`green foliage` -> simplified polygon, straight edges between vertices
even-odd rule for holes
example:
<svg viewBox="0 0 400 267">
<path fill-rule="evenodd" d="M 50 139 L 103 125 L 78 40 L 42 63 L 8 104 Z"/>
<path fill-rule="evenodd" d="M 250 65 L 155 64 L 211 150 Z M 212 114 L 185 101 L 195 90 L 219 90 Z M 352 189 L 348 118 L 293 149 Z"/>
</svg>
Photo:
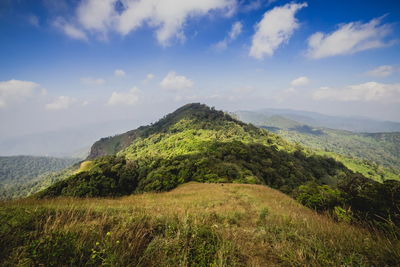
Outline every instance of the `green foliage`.
<svg viewBox="0 0 400 267">
<path fill-rule="evenodd" d="M 38 239 L 31 241 L 27 246 L 27 257 L 34 266 L 78 266 L 80 263 L 78 255 L 79 255 L 79 251 L 77 247 L 76 248 L 77 235 L 73 233 L 53 232 L 52 233 L 43 235 Z"/>
<path fill-rule="evenodd" d="M 337 206 L 342 204 L 343 200 L 341 196 L 341 191 L 333 188 L 327 185 L 319 185 L 315 183 L 311 182 L 304 185 L 299 186 L 295 193 L 296 199 L 302 204 L 318 211 L 331 210 Z"/>
<path fill-rule="evenodd" d="M 341 130 L 325 128 L 316 128 L 293 120 L 288 117 L 283 116 L 268 116 L 264 114 L 256 112 L 238 112 L 237 116 L 246 122 L 249 122 L 277 133 L 292 142 L 301 144 L 312 149 L 320 151 L 329 157 L 333 157 L 355 172 L 360 172 L 365 176 L 380 182 L 389 179 L 400 180 L 400 135 L 398 132 L 386 133 L 357 133 Z M 297 118 L 301 120 L 302 116 Z"/>
<path fill-rule="evenodd" d="M 37 189 L 43 189 L 42 186 L 46 187 L 55 181 L 57 178 L 59 170 L 64 169 L 78 162 L 78 159 L 45 157 L 25 156 L 13 156 L 9 157 L 0 157 L 0 199 L 6 199 L 24 196 L 37 192 Z"/>
<path fill-rule="evenodd" d="M 294 194 L 300 203 L 319 211 L 334 211 L 335 206 L 350 207 L 359 220 L 369 219 L 379 221 L 394 220 L 398 224 L 398 208 L 394 203 L 398 203 L 400 196 L 395 189 L 390 189 L 386 181 L 381 185 L 358 174 L 354 174 L 341 163 L 331 158 L 304 150 L 301 146 L 288 143 L 278 136 L 269 132 L 239 121 L 220 111 L 216 111 L 200 104 L 189 104 L 168 115 L 156 123 L 115 137 L 108 138 L 106 142 L 100 141 L 94 145 L 91 156 L 98 155 L 102 151 L 108 149 L 110 143 L 118 142 L 124 146 L 112 151 L 114 155 L 97 157 L 85 167 L 67 179 L 59 182 L 38 194 L 39 197 L 69 196 L 80 197 L 118 196 L 141 192 L 158 191 L 167 191 L 189 181 L 206 182 L 252 183 L 264 184 L 288 194 Z M 399 183 L 391 182 L 392 188 L 398 188 Z M 352 186 L 353 179 L 357 181 L 357 187 Z M 391 198 L 382 195 L 391 194 Z M 360 200 L 365 201 L 364 205 Z"/>
<path fill-rule="evenodd" d="M 349 223 L 352 221 L 352 213 L 350 209 L 347 209 L 347 210 L 339 206 L 335 206 L 337 207 L 334 207 L 333 213 L 335 217 L 336 220 L 340 222 L 344 222 Z"/>
</svg>

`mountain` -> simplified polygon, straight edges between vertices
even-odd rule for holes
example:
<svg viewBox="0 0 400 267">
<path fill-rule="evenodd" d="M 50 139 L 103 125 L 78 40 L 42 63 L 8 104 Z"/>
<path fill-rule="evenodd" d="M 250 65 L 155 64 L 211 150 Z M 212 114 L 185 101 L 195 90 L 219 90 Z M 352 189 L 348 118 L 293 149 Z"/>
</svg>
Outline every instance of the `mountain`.
<svg viewBox="0 0 400 267">
<path fill-rule="evenodd" d="M 234 114 L 237 118 L 249 123 L 268 129 L 278 134 L 288 140 L 319 151 L 323 154 L 331 156 L 345 164 L 346 166 L 354 171 L 360 172 L 367 177 L 380 181 L 387 179 L 395 179 L 400 180 L 400 132 L 380 133 L 356 133 L 348 131 L 312 126 L 284 117 L 286 115 L 268 115 L 251 111 L 241 111 Z"/>
<path fill-rule="evenodd" d="M 47 176 L 54 176 L 55 172 L 62 170 L 71 166 L 79 161 L 79 159 L 71 158 L 38 157 L 30 156 L 12 156 L 10 157 L 0 157 L 0 198 L 7 198 L 20 197 L 29 194 L 33 188 L 44 189 L 39 184 L 44 184 L 51 185 L 48 183 L 49 177 Z"/>
<path fill-rule="evenodd" d="M 266 115 L 270 117 L 274 115 L 279 115 L 297 122 L 315 127 L 321 127 L 344 130 L 348 131 L 357 132 L 366 132 L 370 133 L 383 132 L 400 132 L 400 122 L 385 121 L 381 121 L 367 118 L 359 117 L 353 117 L 335 116 L 327 115 L 315 112 L 301 111 L 297 110 L 285 109 L 280 109 L 264 108 L 266 109 L 256 110 L 255 113 Z M 242 114 L 242 111 L 237 112 Z M 244 114 L 248 111 L 243 111 Z"/>
<path fill-rule="evenodd" d="M 196 103 L 186 105 L 151 125 L 142 127 L 124 134 L 101 139 L 93 145 L 89 156 L 71 176 L 38 193 L 35 197 L 44 198 L 60 196 L 80 197 L 119 196 L 142 192 L 171 190 L 181 184 L 192 181 L 199 182 L 238 183 L 263 184 L 292 195 L 301 203 L 320 211 L 328 210 L 333 212 L 339 206 L 345 214 L 347 209 L 356 220 L 372 222 L 391 219 L 395 224 L 400 224 L 400 215 L 397 210 L 400 193 L 400 183 L 393 181 L 375 182 L 349 170 L 341 163 L 329 157 L 319 155 L 298 145 L 286 141 L 276 134 L 232 118 L 229 114 Z"/>
</svg>

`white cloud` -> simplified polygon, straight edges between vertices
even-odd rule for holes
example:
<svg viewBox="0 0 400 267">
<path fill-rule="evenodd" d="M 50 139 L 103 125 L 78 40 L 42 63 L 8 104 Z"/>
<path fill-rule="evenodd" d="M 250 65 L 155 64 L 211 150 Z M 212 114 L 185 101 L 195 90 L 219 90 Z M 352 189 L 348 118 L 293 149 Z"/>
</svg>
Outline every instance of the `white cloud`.
<svg viewBox="0 0 400 267">
<path fill-rule="evenodd" d="M 116 18 L 117 13 L 115 9 L 116 0 L 83 0 L 78 7 L 77 12 L 77 18 L 80 23 L 84 29 L 100 32 L 106 33 L 110 26 L 111 27 L 113 22 Z"/>
<path fill-rule="evenodd" d="M 158 42 L 164 46 L 169 45 L 171 40 L 175 38 L 181 40 L 185 40 L 185 35 L 183 30 L 183 26 L 189 18 L 207 15 L 214 11 L 219 11 L 228 15 L 236 6 L 236 0 L 205 0 L 199 1 L 177 0 L 101 0 L 82 0 L 79 4 L 76 11 L 76 17 L 69 19 L 76 22 L 76 26 L 64 22 L 59 24 L 59 28 L 71 37 L 77 39 L 85 40 L 87 36 L 85 32 L 99 34 L 102 39 L 105 39 L 108 32 L 115 31 L 125 36 L 143 26 L 148 26 L 155 29 Z"/>
<path fill-rule="evenodd" d="M 101 78 L 84 77 L 80 79 L 81 83 L 83 84 L 92 86 L 93 85 L 101 85 L 105 84 L 105 80 Z"/>
<path fill-rule="evenodd" d="M 28 98 L 33 96 L 35 92 L 40 86 L 40 85 L 34 82 L 29 81 L 13 80 L 6 81 L 0 82 L 0 108 L 4 108 L 10 105 L 24 100 Z"/>
<path fill-rule="evenodd" d="M 45 105 L 45 108 L 48 110 L 61 110 L 70 108 L 73 105 L 77 103 L 78 103 L 78 101 L 77 99 L 66 96 L 62 96 L 58 97 L 52 102 Z"/>
<path fill-rule="evenodd" d="M 118 24 L 117 29 L 121 34 L 125 35 L 145 24 L 150 26 L 156 28 L 156 36 L 159 43 L 165 46 L 169 44 L 170 40 L 174 37 L 180 39 L 184 38 L 184 34 L 182 28 L 186 20 L 190 17 L 200 16 L 205 15 L 214 10 L 226 10 L 227 13 L 235 4 L 235 0 L 205 0 L 199 1 L 177 0 L 141 0 L 137 1 L 131 0 L 126 0 L 126 8 L 121 14 L 118 20 Z"/>
<path fill-rule="evenodd" d="M 369 22 L 364 24 L 360 22 L 353 22 L 339 25 L 338 29 L 332 33 L 326 34 L 318 32 L 310 36 L 308 40 L 308 46 L 309 46 L 307 54 L 309 58 L 317 59 L 332 56 L 350 54 L 369 49 L 383 47 L 391 44 L 393 42 L 387 42 L 384 40 L 390 33 L 392 29 L 391 25 L 387 24 L 382 24 L 382 17 L 373 19 Z"/>
<path fill-rule="evenodd" d="M 351 85 L 344 88 L 338 89 L 326 87 L 322 87 L 314 92 L 312 96 L 315 100 L 319 100 L 324 99 L 336 101 L 345 101 L 343 102 L 352 101 L 372 102 L 393 103 L 400 103 L 400 84 L 388 84 L 373 82 L 369 82 L 361 84 L 355 85 Z"/>
<path fill-rule="evenodd" d="M 54 22 L 53 24 L 54 26 L 62 31 L 68 36 L 73 39 L 81 40 L 86 41 L 88 40 L 88 38 L 85 32 L 79 29 L 75 26 L 71 24 L 66 22 L 63 18 L 57 18 Z"/>
<path fill-rule="evenodd" d="M 235 22 L 232 26 L 229 32 L 227 37 L 223 40 L 215 44 L 215 48 L 219 50 L 222 50 L 227 48 L 228 44 L 235 40 L 241 33 L 242 32 L 243 24 L 240 22 Z"/>
<path fill-rule="evenodd" d="M 374 77 L 386 77 L 391 75 L 397 70 L 394 66 L 388 65 L 384 65 L 377 67 L 367 73 L 367 74 Z"/>
<path fill-rule="evenodd" d="M 134 87 L 130 91 L 123 93 L 125 92 L 113 92 L 107 104 L 111 106 L 122 105 L 133 105 L 137 103 L 139 101 L 141 92 L 138 88 Z"/>
<path fill-rule="evenodd" d="M 267 55 L 272 56 L 275 50 L 283 43 L 287 42 L 290 38 L 295 30 L 299 27 L 299 25 L 295 16 L 296 12 L 302 8 L 307 7 L 307 3 L 298 4 L 294 3 L 290 3 L 283 6 L 273 8 L 265 13 L 261 21 L 256 26 L 256 32 L 252 39 L 252 43 L 249 55 L 257 59 L 263 59 Z"/>
<path fill-rule="evenodd" d="M 170 71 L 161 82 L 160 84 L 163 88 L 170 89 L 175 89 L 179 90 L 181 89 L 190 88 L 194 85 L 193 81 L 192 81 L 186 77 L 181 75 L 177 75 L 174 71 Z"/>
<path fill-rule="evenodd" d="M 296 87 L 308 85 L 310 83 L 310 79 L 309 78 L 305 76 L 300 76 L 302 77 L 299 77 L 291 81 L 291 86 Z"/>
<path fill-rule="evenodd" d="M 114 74 L 115 76 L 122 77 L 126 75 L 125 71 L 121 69 L 116 69 L 114 72 Z"/>
</svg>

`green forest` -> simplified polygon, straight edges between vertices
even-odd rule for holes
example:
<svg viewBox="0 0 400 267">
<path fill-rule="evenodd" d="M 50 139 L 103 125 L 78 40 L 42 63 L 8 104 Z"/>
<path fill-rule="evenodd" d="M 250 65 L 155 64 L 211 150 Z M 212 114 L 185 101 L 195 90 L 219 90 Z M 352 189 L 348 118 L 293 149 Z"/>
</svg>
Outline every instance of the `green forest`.
<svg viewBox="0 0 400 267">
<path fill-rule="evenodd" d="M 306 147 L 323 155 L 330 156 L 343 163 L 348 168 L 356 172 L 360 172 L 365 176 L 373 179 L 377 181 L 381 181 L 389 179 L 400 180 L 400 133 L 396 132 L 386 133 L 356 133 L 342 130 L 314 127 L 308 126 L 286 117 L 278 115 L 268 116 L 255 112 L 243 112 L 235 112 L 234 116 L 239 118 L 246 122 L 254 124 L 278 134 L 288 141 L 295 143 L 299 143 Z"/>
<path fill-rule="evenodd" d="M 171 190 L 179 185 L 190 181 L 203 182 L 264 184 L 293 196 L 303 204 L 321 211 L 327 211 L 333 214 L 341 211 L 355 220 L 380 223 L 390 222 L 399 225 L 400 219 L 398 210 L 399 198 L 399 182 L 389 180 L 379 183 L 365 177 L 361 174 L 352 172 L 341 163 L 329 157 L 316 154 L 299 145 L 287 142 L 278 135 L 234 119 L 230 115 L 199 104 L 191 104 L 183 107 L 154 124 L 129 133 L 134 138 L 131 144 L 124 147 L 118 142 L 128 135 L 112 137 L 97 142 L 93 149 L 101 151 L 105 154 L 89 161 L 84 162 L 76 173 L 67 179 L 59 182 L 36 195 L 40 198 L 63 196 L 84 197 L 119 196 L 142 192 Z"/>
<path fill-rule="evenodd" d="M 63 170 L 80 161 L 78 159 L 70 158 L 39 157 L 37 156 L 10 156 L 8 157 L 0 157 L 0 199 L 4 199 L 27 196 L 32 192 L 36 192 L 41 189 L 43 189 L 47 186 L 60 179 L 59 176 L 66 171 Z"/>
</svg>

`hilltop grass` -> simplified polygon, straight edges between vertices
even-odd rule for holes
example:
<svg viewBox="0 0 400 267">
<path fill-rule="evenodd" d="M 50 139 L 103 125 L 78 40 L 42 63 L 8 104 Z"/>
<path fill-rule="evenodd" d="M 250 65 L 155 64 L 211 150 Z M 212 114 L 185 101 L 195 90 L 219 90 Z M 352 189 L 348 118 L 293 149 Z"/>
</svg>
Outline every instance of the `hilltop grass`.
<svg viewBox="0 0 400 267">
<path fill-rule="evenodd" d="M 65 266 L 273 266 L 278 265 L 289 266 L 394 266 L 400 264 L 400 241 L 387 234 L 372 232 L 344 223 L 337 223 L 327 216 L 322 215 L 304 207 L 286 195 L 270 188 L 258 185 L 226 184 L 209 184 L 189 183 L 180 186 L 172 191 L 163 193 L 148 193 L 118 198 L 88 198 L 84 199 L 60 198 L 43 200 L 25 199 L 0 203 L 0 266 L 48 266 L 61 263 Z"/>
</svg>

